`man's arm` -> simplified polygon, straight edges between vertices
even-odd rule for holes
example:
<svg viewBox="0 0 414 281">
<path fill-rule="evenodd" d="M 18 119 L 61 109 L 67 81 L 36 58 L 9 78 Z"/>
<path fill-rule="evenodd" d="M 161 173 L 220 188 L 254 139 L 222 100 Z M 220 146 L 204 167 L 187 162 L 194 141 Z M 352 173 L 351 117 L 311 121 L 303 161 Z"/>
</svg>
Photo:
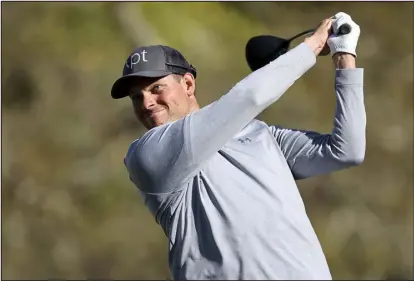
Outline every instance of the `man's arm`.
<svg viewBox="0 0 414 281">
<path fill-rule="evenodd" d="M 350 167 L 361 163 L 364 160 L 366 139 L 365 133 L 366 127 L 366 116 L 363 97 L 363 69 L 355 69 L 355 58 L 348 54 L 336 53 L 333 58 L 336 69 L 335 87 L 336 93 L 336 109 L 334 121 L 334 126 L 331 134 L 321 134 L 316 132 L 285 129 L 278 127 L 272 126 L 271 129 L 286 158 L 294 176 L 297 180 L 323 174 Z"/>
<path fill-rule="evenodd" d="M 312 45 L 308 43 L 302 43 L 284 55 L 262 68 L 252 73 L 238 83 L 225 95 L 215 102 L 179 120 L 153 129 L 148 132 L 140 139 L 133 143 L 130 147 L 125 160 L 131 179 L 140 189 L 148 193 L 167 193 L 172 192 L 192 178 L 212 155 L 218 151 L 237 133 L 262 111 L 280 98 L 285 91 L 300 77 L 315 64 L 316 58 Z"/>
</svg>

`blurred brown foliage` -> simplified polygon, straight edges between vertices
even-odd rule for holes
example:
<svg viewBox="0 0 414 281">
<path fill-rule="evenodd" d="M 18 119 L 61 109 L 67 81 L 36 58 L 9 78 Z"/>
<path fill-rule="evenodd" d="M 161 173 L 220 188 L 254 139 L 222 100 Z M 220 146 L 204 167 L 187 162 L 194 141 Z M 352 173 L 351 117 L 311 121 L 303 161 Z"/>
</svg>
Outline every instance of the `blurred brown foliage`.
<svg viewBox="0 0 414 281">
<path fill-rule="evenodd" d="M 208 104 L 227 92 L 235 83 L 250 72 L 244 58 L 244 45 L 250 37 L 260 34 L 272 34 L 287 38 L 305 29 L 315 26 L 323 19 L 340 11 L 349 13 L 360 26 L 362 31 L 358 48 L 358 66 L 365 68 L 365 97 L 367 113 L 367 150 L 365 163 L 360 167 L 298 182 L 310 217 L 322 244 L 335 279 L 359 279 L 413 278 L 413 107 L 413 3 L 303 2 L 180 2 L 141 2 L 2 2 L 2 274 L 5 279 L 83 278 L 134 279 L 169 279 L 167 263 L 167 240 L 142 203 L 123 166 L 123 158 L 130 142 L 144 133 L 144 128 L 134 119 L 129 99 L 115 101 L 110 98 L 110 87 L 121 72 L 126 57 L 137 45 L 166 44 L 179 49 L 198 70 L 198 97 L 202 105 Z M 334 70 L 329 57 L 318 58 L 317 64 L 280 99 L 260 116 L 265 121 L 295 128 L 303 128 L 327 132 L 331 130 L 335 103 L 333 88 Z"/>
</svg>

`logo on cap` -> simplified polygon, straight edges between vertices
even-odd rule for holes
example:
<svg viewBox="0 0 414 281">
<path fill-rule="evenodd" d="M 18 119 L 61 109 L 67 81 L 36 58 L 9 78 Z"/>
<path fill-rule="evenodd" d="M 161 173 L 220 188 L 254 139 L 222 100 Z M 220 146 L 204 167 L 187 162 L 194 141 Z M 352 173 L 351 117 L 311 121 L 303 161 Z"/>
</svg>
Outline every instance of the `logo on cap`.
<svg viewBox="0 0 414 281">
<path fill-rule="evenodd" d="M 128 58 L 126 62 L 126 66 L 131 69 L 133 68 L 133 66 L 141 62 L 146 62 L 148 61 L 145 56 L 145 55 L 147 52 L 146 50 L 142 50 L 142 52 L 141 53 L 137 53 L 139 52 L 133 54 Z"/>
</svg>

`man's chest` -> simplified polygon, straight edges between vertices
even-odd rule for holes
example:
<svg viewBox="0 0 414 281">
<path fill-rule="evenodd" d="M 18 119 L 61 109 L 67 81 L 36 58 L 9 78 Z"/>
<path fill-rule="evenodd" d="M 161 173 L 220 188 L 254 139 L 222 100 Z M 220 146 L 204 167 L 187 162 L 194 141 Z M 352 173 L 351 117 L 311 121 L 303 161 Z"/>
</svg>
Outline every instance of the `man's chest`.
<svg viewBox="0 0 414 281">
<path fill-rule="evenodd" d="M 257 221 L 262 218 L 261 223 L 266 226 L 268 214 L 277 214 L 281 215 L 288 206 L 300 206 L 300 199 L 294 179 L 284 156 L 275 139 L 267 127 L 254 126 L 246 128 L 234 137 L 221 149 L 208 160 L 192 182 L 192 201 L 196 202 L 193 206 L 204 206 L 200 209 L 211 210 L 220 210 L 220 213 L 230 221 L 237 221 L 242 220 L 251 225 L 261 224 Z"/>
<path fill-rule="evenodd" d="M 250 166 L 254 169 L 254 165 L 264 166 L 269 168 L 285 164 L 286 162 L 285 158 L 275 138 L 268 127 L 263 122 L 255 121 L 252 122 L 237 134 L 229 141 L 222 148 L 215 157 L 218 158 L 222 157 L 229 158 L 246 166 Z"/>
<path fill-rule="evenodd" d="M 256 123 L 251 123 L 236 135 L 212 157 L 209 160 L 203 168 L 200 175 L 204 177 L 211 183 L 211 187 L 218 186 L 226 186 L 227 190 L 233 188 L 240 191 L 240 188 L 250 191 L 257 191 L 256 188 L 265 189 L 269 188 L 277 183 L 290 183 L 294 181 L 289 167 L 284 155 L 274 137 L 271 133 L 268 127 L 261 122 L 256 121 Z"/>
</svg>

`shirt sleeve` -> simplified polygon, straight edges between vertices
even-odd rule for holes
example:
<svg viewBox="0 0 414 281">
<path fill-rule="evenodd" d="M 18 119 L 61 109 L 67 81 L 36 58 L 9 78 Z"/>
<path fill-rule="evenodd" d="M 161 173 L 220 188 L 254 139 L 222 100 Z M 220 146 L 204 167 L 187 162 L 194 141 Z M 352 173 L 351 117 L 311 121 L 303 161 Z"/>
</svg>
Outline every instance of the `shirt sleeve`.
<svg viewBox="0 0 414 281">
<path fill-rule="evenodd" d="M 179 120 L 151 129 L 141 138 L 132 143 L 126 156 L 125 161 L 131 180 L 144 192 L 157 194 L 174 192 L 188 183 L 201 168 L 204 163 L 215 153 L 219 151 L 230 139 L 241 130 L 263 110 L 281 97 L 284 92 L 299 78 L 315 64 L 316 58 L 313 52 L 306 44 L 302 43 L 274 61 L 249 75 L 236 84 L 230 91 L 215 102 Z"/>
<path fill-rule="evenodd" d="M 276 126 L 271 126 L 270 128 L 287 160 L 293 174 L 296 179 L 302 179 L 327 173 L 361 164 L 365 156 L 366 138 L 366 115 L 363 96 L 363 69 L 337 69 L 335 81 L 336 99 L 336 107 L 332 133 L 330 134 L 323 134 L 311 131 L 287 129 Z"/>
</svg>

